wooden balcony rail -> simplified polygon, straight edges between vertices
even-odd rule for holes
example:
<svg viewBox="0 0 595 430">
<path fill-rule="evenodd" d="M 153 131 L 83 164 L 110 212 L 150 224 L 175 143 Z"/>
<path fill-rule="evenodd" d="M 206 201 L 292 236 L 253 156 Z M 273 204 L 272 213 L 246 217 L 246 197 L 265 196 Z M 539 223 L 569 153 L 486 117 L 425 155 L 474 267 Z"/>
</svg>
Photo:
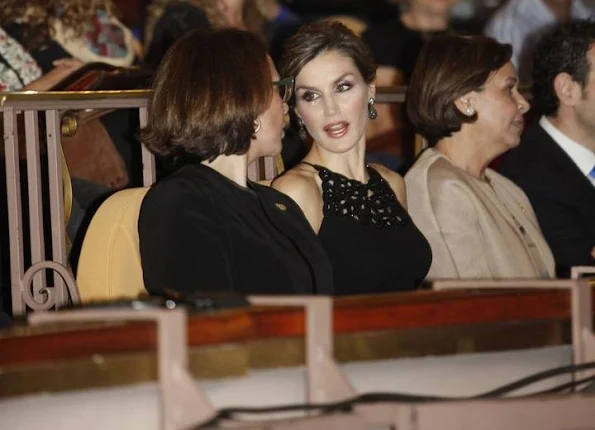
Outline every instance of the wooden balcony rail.
<svg viewBox="0 0 595 430">
<path fill-rule="evenodd" d="M 468 326 L 484 326 L 501 327 L 546 321 L 568 322 L 570 315 L 570 298 L 568 292 L 551 290 L 530 291 L 521 289 L 502 291 L 424 291 L 386 295 L 356 297 L 336 299 L 334 303 L 334 331 L 335 335 L 371 332 L 383 332 L 428 329 L 444 329 Z M 27 364 L 88 357 L 94 354 L 107 354 L 155 350 L 155 329 L 153 325 L 145 323 L 84 326 L 64 326 L 48 330 L 17 325 L 0 333 L 0 366 L 18 366 Z M 190 346 L 199 347 L 263 340 L 304 337 L 304 313 L 302 309 L 287 307 L 265 307 L 253 306 L 246 309 L 223 311 L 212 314 L 192 314 L 189 319 L 188 332 L 188 342 Z M 564 340 L 570 339 L 566 333 Z M 595 310 L 595 299 L 592 305 Z"/>
</svg>

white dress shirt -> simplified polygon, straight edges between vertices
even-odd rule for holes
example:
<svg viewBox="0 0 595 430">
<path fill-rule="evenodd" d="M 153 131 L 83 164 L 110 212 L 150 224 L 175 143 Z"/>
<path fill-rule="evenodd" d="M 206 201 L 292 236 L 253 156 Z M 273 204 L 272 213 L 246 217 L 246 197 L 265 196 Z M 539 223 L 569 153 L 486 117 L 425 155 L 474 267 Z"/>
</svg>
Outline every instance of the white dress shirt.
<svg viewBox="0 0 595 430">
<path fill-rule="evenodd" d="M 595 152 L 594 152 L 582 145 L 571 139 L 559 130 L 544 116 L 542 116 L 539 122 L 540 125 L 571 159 L 576 164 L 579 169 L 595 187 L 595 177 L 590 175 L 595 166 Z"/>
</svg>

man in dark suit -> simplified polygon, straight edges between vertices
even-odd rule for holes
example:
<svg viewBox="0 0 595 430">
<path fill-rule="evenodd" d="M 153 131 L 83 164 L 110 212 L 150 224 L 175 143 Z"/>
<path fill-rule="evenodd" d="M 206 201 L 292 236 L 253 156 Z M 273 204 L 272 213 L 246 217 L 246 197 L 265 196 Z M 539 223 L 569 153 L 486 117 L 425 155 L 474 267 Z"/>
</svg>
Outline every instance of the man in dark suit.
<svg viewBox="0 0 595 430">
<path fill-rule="evenodd" d="M 540 114 L 524 135 L 518 148 L 511 150 L 505 157 L 499 170 L 523 189 L 530 199 L 541 227 L 555 258 L 558 276 L 567 277 L 571 267 L 579 265 L 595 265 L 595 22 L 580 20 L 558 26 L 545 35 L 540 41 L 534 54 L 533 85 L 533 106 Z"/>
</svg>

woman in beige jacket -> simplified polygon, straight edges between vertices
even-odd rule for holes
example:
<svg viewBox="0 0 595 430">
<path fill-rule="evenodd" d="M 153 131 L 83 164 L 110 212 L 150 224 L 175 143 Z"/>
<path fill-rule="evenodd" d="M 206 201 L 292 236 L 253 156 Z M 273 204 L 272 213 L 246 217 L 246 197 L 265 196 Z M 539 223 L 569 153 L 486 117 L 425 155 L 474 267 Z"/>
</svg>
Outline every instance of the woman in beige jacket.
<svg viewBox="0 0 595 430">
<path fill-rule="evenodd" d="M 443 36 L 430 41 L 422 51 L 413 74 L 407 97 L 407 112 L 415 128 L 430 143 L 430 148 L 423 152 L 406 176 L 407 195 L 410 213 L 416 224 L 432 245 L 433 261 L 428 277 L 432 279 L 451 278 L 501 279 L 506 278 L 549 278 L 554 276 L 554 261 L 550 250 L 541 232 L 529 201 L 521 189 L 488 167 L 494 159 L 519 143 L 524 123 L 523 116 L 530 107 L 518 90 L 518 76 L 510 60 L 511 47 L 482 36 L 473 37 Z"/>
</svg>

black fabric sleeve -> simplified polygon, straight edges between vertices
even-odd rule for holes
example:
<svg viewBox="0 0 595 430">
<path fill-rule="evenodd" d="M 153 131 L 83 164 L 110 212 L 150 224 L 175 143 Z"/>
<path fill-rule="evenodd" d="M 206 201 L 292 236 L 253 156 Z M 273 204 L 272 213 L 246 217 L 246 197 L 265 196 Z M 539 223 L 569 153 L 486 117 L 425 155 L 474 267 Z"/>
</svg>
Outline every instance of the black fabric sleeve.
<svg viewBox="0 0 595 430">
<path fill-rule="evenodd" d="M 171 195 L 162 192 L 154 196 L 148 195 L 143 203 L 139 219 L 139 242 L 144 281 L 147 289 L 151 294 L 158 294 L 167 288 L 185 293 L 217 291 L 230 291 L 234 290 L 231 272 L 231 260 L 227 231 L 224 221 L 224 216 L 207 194 L 199 198 L 194 194 L 183 195 L 182 193 Z"/>
</svg>

